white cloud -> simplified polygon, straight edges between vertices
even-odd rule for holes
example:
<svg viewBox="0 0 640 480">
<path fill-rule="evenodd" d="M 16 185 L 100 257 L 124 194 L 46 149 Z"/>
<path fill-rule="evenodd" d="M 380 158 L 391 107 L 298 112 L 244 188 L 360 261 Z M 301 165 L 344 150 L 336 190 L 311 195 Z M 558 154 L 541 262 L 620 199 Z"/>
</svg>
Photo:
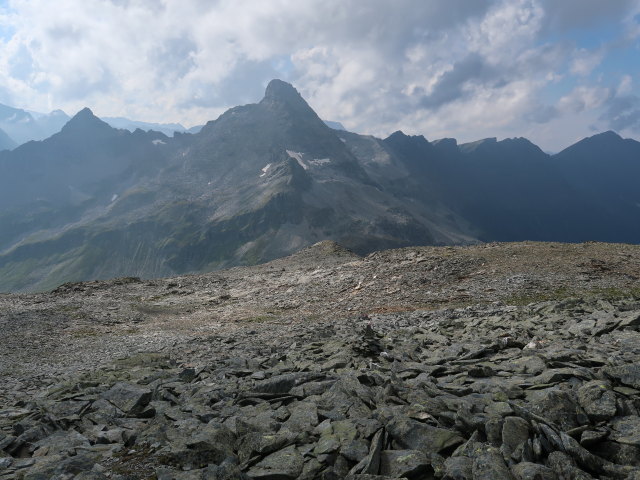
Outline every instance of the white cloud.
<svg viewBox="0 0 640 480">
<path fill-rule="evenodd" d="M 570 71 L 574 74 L 582 76 L 588 76 L 603 60 L 605 52 L 602 48 L 595 51 L 591 51 L 583 48 L 576 50 L 571 66 Z"/>
<path fill-rule="evenodd" d="M 633 81 L 631 75 L 624 75 L 621 80 L 618 86 L 616 93 L 619 96 L 628 95 L 632 93 L 633 85 Z"/>
<path fill-rule="evenodd" d="M 593 110 L 598 108 L 604 104 L 611 96 L 611 89 L 604 87 L 593 87 L 579 86 L 567 95 L 563 96 L 558 103 L 558 108 L 562 111 L 568 113 L 579 113 L 585 110 Z"/>
<path fill-rule="evenodd" d="M 260 100 L 266 82 L 275 76 L 292 82 L 323 118 L 338 120 L 352 130 L 385 135 L 398 128 L 429 136 L 456 136 L 468 139 L 485 135 L 520 135 L 531 130 L 531 117 L 538 123 L 576 111 L 596 108 L 604 87 L 589 85 L 564 96 L 558 105 L 545 105 L 542 95 L 545 88 L 571 76 L 585 76 L 598 68 L 606 51 L 595 51 L 561 41 L 548 41 L 545 32 L 593 25 L 601 17 L 621 19 L 630 31 L 635 24 L 630 16 L 639 0 L 622 0 L 604 13 L 599 1 L 591 0 L 572 17 L 572 9 L 550 0 L 398 0 L 391 2 L 384 0 L 242 0 L 188 0 L 11 0 L 9 10 L 0 10 L 0 27 L 15 32 L 11 38 L 0 36 L 0 101 L 35 110 L 62 108 L 72 113 L 87 105 L 103 116 L 121 116 L 150 121 L 178 121 L 189 126 L 214 118 L 229 106 Z M 575 6 L 577 0 L 565 0 Z"/>
</svg>

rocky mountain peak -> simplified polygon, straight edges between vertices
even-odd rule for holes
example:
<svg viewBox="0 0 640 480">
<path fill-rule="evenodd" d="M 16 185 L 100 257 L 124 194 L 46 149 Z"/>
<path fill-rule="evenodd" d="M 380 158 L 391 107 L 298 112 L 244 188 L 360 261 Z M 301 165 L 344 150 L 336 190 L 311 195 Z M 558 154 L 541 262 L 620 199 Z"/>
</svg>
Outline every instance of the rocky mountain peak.
<svg viewBox="0 0 640 480">
<path fill-rule="evenodd" d="M 77 113 L 66 123 L 62 129 L 62 132 L 67 133 L 75 131 L 81 131 L 85 132 L 92 131 L 109 131 L 113 130 L 108 124 L 93 114 L 92 110 L 87 107 L 85 107 Z"/>
<path fill-rule="evenodd" d="M 314 112 L 297 90 L 290 84 L 278 79 L 272 79 L 269 83 L 265 91 L 265 95 L 263 99 L 260 103 L 264 105 L 285 105 L 299 111 L 307 111 Z"/>
<path fill-rule="evenodd" d="M 59 109 L 54 109 L 56 110 L 52 110 L 49 114 L 49 116 L 63 117 L 67 117 L 67 115 L 63 110 Z"/>
</svg>

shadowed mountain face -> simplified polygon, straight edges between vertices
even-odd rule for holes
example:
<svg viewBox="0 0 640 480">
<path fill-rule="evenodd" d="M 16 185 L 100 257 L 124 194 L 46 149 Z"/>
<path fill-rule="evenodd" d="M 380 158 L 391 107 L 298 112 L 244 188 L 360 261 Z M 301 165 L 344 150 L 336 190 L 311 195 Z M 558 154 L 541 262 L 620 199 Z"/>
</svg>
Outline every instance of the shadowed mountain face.
<svg viewBox="0 0 640 480">
<path fill-rule="evenodd" d="M 640 241 L 640 199 L 633 184 L 640 166 L 639 143 L 608 132 L 585 140 L 552 157 L 525 139 L 487 139 L 459 146 L 453 138 L 431 142 L 397 132 L 384 140 L 329 128 L 290 84 L 274 79 L 259 103 L 232 108 L 194 134 L 178 133 L 171 138 L 159 132 L 116 130 L 84 108 L 52 137 L 0 153 L 0 290 L 48 289 L 63 282 L 119 276 L 158 276 L 207 271 L 232 265 L 253 264 L 279 257 L 324 239 L 333 240 L 360 253 L 406 245 L 463 244 L 490 240 Z"/>
<path fill-rule="evenodd" d="M 236 264 L 252 264 L 281 256 L 323 239 L 331 239 L 362 253 L 377 249 L 415 244 L 469 243 L 475 238 L 462 219 L 444 205 L 409 204 L 367 173 L 367 169 L 341 139 L 314 112 L 291 85 L 275 80 L 268 85 L 264 99 L 260 103 L 233 108 L 195 134 L 179 134 L 171 139 L 157 132 L 115 130 L 94 116 L 89 109 L 81 110 L 59 133 L 42 142 L 32 142 L 0 155 L 1 192 L 0 243 L 0 290 L 48 288 L 65 281 L 126 275 L 153 276 L 208 270 Z"/>
</svg>

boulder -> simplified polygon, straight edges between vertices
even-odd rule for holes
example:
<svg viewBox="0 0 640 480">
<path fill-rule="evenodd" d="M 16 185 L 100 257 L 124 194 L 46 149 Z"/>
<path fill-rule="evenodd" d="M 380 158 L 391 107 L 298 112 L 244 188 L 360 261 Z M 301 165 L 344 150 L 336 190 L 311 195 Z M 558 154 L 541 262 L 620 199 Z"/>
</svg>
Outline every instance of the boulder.
<svg viewBox="0 0 640 480">
<path fill-rule="evenodd" d="M 297 479 L 302 472 L 304 464 L 303 458 L 299 451 L 293 445 L 269 455 L 252 467 L 247 473 L 250 479 L 273 480 L 290 480 Z"/>
<path fill-rule="evenodd" d="M 578 402 L 588 416 L 591 421 L 595 423 L 608 420 L 616 415 L 616 396 L 612 389 L 610 382 L 603 380 L 595 380 L 584 383 L 578 390 Z"/>
<path fill-rule="evenodd" d="M 145 413 L 150 413 L 146 408 L 152 398 L 152 393 L 150 389 L 140 387 L 136 385 L 123 382 L 119 382 L 101 396 L 109 402 L 129 416 L 139 416 Z"/>
<path fill-rule="evenodd" d="M 429 473 L 434 473 L 429 459 L 423 452 L 416 450 L 386 450 L 381 452 L 380 467 L 380 474 L 396 478 L 399 477 L 405 477 L 410 480 L 415 479 L 421 479 L 427 477 Z"/>
<path fill-rule="evenodd" d="M 418 422 L 418 421 L 401 416 L 396 416 L 390 420 L 386 427 L 387 431 L 397 446 L 403 449 L 419 450 L 427 454 L 437 453 L 463 443 L 464 439 L 460 435 L 453 431 L 436 427 Z"/>
</svg>

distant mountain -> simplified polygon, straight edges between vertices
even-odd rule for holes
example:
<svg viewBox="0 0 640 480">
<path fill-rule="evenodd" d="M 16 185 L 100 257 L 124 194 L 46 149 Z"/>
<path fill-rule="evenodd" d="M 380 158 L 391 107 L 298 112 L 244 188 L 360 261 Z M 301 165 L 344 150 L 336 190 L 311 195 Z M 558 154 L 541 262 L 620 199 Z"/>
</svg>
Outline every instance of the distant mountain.
<svg viewBox="0 0 640 480">
<path fill-rule="evenodd" d="M 123 117 L 102 117 L 102 119 L 114 128 L 126 129 L 133 132 L 137 129 L 140 129 L 146 131 L 152 130 L 161 132 L 168 136 L 172 136 L 176 132 L 186 132 L 187 130 L 185 127 L 178 123 L 162 123 L 164 124 L 131 120 Z"/>
<path fill-rule="evenodd" d="M 205 125 L 196 125 L 186 130 L 187 133 L 193 133 L 191 134 L 199 133 L 204 126 Z"/>
<path fill-rule="evenodd" d="M 0 104 L 0 128 L 18 145 L 25 143 L 32 140 L 41 140 L 50 136 L 58 132 L 69 119 L 67 115 L 60 110 L 55 110 L 48 114 L 43 114 L 34 112 L 30 112 L 20 109 Z"/>
<path fill-rule="evenodd" d="M 41 140 L 50 136 L 60 131 L 65 124 L 71 119 L 63 110 L 54 110 L 48 113 L 29 112 L 37 122 L 42 133 L 42 138 L 34 137 L 33 140 Z"/>
<path fill-rule="evenodd" d="M 346 129 L 340 122 L 324 120 L 324 123 L 331 128 L 335 130 L 347 131 L 346 130 Z"/>
<path fill-rule="evenodd" d="M 5 150 L 10 150 L 16 147 L 17 145 L 14 140 L 7 135 L 4 131 L 0 129 L 0 151 Z"/>
<path fill-rule="evenodd" d="M 85 109 L 72 118 L 61 132 L 42 142 L 28 144 L 0 155 L 0 280 L 0 291 L 51 287 L 65 281 L 126 275 L 153 276 L 208 270 L 236 264 L 250 264 L 276 258 L 323 239 L 333 239 L 361 253 L 388 247 L 416 244 L 468 243 L 475 237 L 457 223 L 455 213 L 444 206 L 433 208 L 424 204 L 406 204 L 372 178 L 344 142 L 314 112 L 291 85 L 272 80 L 261 103 L 236 107 L 205 125 L 198 134 L 167 137 L 160 133 L 114 129 Z"/>
<path fill-rule="evenodd" d="M 152 277 L 206 271 L 234 265 L 253 264 L 279 257 L 321 240 L 333 240 L 361 254 L 384 248 L 414 245 L 468 244 L 482 241 L 543 240 L 577 241 L 596 240 L 640 243 L 640 200 L 634 182 L 640 172 L 640 144 L 609 132 L 586 139 L 552 157 L 524 138 L 500 140 L 491 138 L 460 145 L 453 139 L 428 140 L 422 136 L 409 136 L 399 131 L 384 139 L 333 129 L 321 120 L 291 85 L 274 79 L 259 103 L 234 107 L 196 132 L 167 135 L 160 132 L 114 128 L 87 109 L 80 111 L 54 136 L 0 153 L 0 291 L 46 289 L 64 282 L 118 276 Z"/>
</svg>

